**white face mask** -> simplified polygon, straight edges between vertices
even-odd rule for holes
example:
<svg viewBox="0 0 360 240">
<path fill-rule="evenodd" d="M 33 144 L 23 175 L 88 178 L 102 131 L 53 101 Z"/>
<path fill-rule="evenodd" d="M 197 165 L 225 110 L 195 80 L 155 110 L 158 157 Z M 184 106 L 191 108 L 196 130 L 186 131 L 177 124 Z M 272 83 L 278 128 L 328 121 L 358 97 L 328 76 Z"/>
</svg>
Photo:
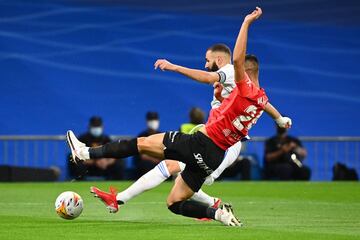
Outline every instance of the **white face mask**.
<svg viewBox="0 0 360 240">
<path fill-rule="evenodd" d="M 90 130 L 90 134 L 95 137 L 99 137 L 101 136 L 103 132 L 103 128 L 101 127 L 91 127 Z"/>
<path fill-rule="evenodd" d="M 155 131 L 159 129 L 159 128 L 160 123 L 159 120 L 150 120 L 146 122 L 148 123 L 147 124 L 148 128 Z"/>
</svg>

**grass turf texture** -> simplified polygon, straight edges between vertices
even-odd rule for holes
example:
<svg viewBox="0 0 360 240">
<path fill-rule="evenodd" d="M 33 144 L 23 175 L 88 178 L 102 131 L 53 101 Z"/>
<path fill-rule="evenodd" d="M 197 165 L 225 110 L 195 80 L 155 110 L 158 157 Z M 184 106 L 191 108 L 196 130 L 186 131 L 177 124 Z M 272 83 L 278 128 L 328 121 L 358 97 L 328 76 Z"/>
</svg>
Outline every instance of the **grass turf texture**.
<svg viewBox="0 0 360 240">
<path fill-rule="evenodd" d="M 99 200 L 92 197 L 89 192 L 89 186 L 95 185 L 101 188 L 106 188 L 111 184 L 122 190 L 131 183 L 127 182 L 76 182 L 74 183 L 28 183 L 20 184 L 16 183 L 0 184 L 0 239 L 69 239 L 73 240 L 80 239 L 119 239 L 123 240 L 142 239 L 253 239 L 279 240 L 284 239 L 360 239 L 360 188 L 359 183 L 289 183 L 263 182 L 233 183 L 229 182 L 217 183 L 210 187 L 203 188 L 208 193 L 219 196 L 225 201 L 232 203 L 237 214 L 245 224 L 245 228 L 234 228 L 226 227 L 217 222 L 199 222 L 192 219 L 172 214 L 165 206 L 166 197 L 171 187 L 171 183 L 167 182 L 159 187 L 139 196 L 123 206 L 117 214 L 109 214 Z M 81 195 L 84 201 L 84 209 L 82 215 L 74 220 L 64 220 L 57 216 L 54 210 L 54 202 L 59 193 L 68 190 L 75 191 Z"/>
</svg>

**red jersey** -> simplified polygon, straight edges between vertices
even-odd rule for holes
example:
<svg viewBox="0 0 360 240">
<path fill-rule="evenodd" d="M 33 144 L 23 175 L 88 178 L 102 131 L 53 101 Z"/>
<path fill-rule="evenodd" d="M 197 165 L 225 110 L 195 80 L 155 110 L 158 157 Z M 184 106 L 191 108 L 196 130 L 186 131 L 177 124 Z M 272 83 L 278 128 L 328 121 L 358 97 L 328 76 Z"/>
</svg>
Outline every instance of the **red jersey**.
<svg viewBox="0 0 360 240">
<path fill-rule="evenodd" d="M 246 73 L 245 75 L 246 79 L 236 83 L 236 85 L 229 97 L 224 99 L 220 107 L 211 110 L 208 121 L 205 126 L 209 136 L 217 146 L 225 150 L 246 136 L 251 127 L 255 124 L 263 112 L 268 101 L 265 91 L 261 88 L 258 88 L 250 79 Z"/>
</svg>

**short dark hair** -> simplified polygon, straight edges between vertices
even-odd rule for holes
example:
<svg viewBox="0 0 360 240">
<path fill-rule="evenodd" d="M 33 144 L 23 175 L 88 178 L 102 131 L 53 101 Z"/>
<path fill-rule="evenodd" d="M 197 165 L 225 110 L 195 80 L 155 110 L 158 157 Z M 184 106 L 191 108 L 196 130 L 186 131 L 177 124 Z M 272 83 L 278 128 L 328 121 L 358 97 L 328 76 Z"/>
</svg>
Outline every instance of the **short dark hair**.
<svg viewBox="0 0 360 240">
<path fill-rule="evenodd" d="M 259 62 L 256 56 L 252 54 L 246 54 L 245 59 L 245 61 L 249 61 L 254 62 L 258 65 L 259 65 Z"/>
<path fill-rule="evenodd" d="M 103 122 L 101 117 L 99 116 L 92 116 L 89 121 L 89 126 L 94 127 L 96 127 L 103 126 Z"/>
<path fill-rule="evenodd" d="M 155 112 L 150 111 L 146 113 L 146 120 L 158 120 L 159 118 L 159 114 L 156 112 Z"/>
<path fill-rule="evenodd" d="M 220 43 L 216 44 L 215 44 L 208 48 L 207 51 L 218 52 L 216 51 L 221 52 L 223 52 L 229 55 L 230 57 L 231 55 L 231 51 L 229 47 L 226 44 Z"/>
</svg>

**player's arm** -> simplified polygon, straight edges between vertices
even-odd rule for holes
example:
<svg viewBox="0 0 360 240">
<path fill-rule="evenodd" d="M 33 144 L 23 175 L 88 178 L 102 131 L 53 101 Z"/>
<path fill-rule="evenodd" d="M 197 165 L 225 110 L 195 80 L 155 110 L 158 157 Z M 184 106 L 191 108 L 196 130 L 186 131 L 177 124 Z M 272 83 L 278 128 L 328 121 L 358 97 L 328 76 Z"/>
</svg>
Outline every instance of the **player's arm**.
<svg viewBox="0 0 360 240">
<path fill-rule="evenodd" d="M 265 112 L 271 116 L 275 121 L 279 127 L 286 128 L 290 128 L 292 124 L 292 120 L 291 119 L 287 117 L 283 117 L 275 107 L 269 102 L 268 102 L 265 107 Z"/>
<path fill-rule="evenodd" d="M 235 75 L 235 81 L 238 82 L 245 80 L 245 65 L 244 67 L 246 51 L 249 26 L 257 19 L 261 16 L 262 12 L 261 8 L 257 7 L 256 8 L 252 13 L 247 15 L 244 20 L 237 38 L 233 53 L 233 60 Z"/>
<path fill-rule="evenodd" d="M 158 59 L 155 63 L 154 65 L 155 69 L 159 68 L 163 71 L 170 71 L 182 74 L 183 75 L 196 81 L 203 83 L 207 83 L 210 84 L 219 81 L 220 77 L 218 73 L 216 72 L 209 72 L 201 70 L 193 69 L 174 64 L 170 62 L 165 59 Z"/>
</svg>

